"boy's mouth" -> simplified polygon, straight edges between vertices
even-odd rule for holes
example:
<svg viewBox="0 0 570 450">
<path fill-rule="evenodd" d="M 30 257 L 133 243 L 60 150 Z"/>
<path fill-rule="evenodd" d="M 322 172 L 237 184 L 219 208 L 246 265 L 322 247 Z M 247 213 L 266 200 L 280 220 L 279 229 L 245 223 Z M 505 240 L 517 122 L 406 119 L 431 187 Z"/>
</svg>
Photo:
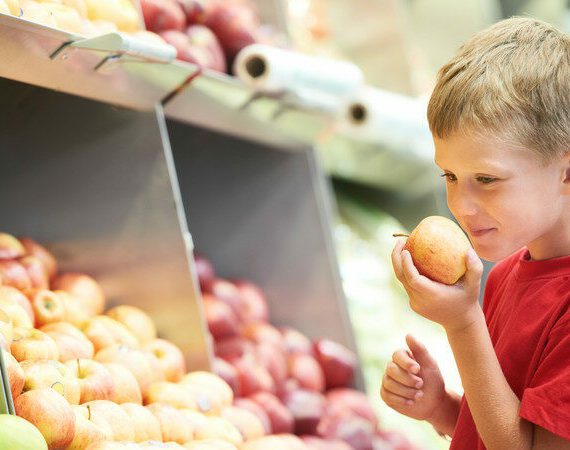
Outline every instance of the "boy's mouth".
<svg viewBox="0 0 570 450">
<path fill-rule="evenodd" d="M 474 237 L 480 237 L 485 235 L 494 230 L 496 229 L 494 228 L 479 228 L 475 229 L 470 229 L 470 230 L 469 234 Z"/>
</svg>

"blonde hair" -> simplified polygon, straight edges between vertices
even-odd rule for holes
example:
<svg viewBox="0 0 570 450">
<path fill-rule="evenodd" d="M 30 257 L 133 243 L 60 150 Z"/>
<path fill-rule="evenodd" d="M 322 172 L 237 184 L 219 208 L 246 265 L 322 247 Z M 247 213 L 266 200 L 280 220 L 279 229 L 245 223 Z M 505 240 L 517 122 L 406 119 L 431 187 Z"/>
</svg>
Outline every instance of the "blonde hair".
<svg viewBox="0 0 570 450">
<path fill-rule="evenodd" d="M 520 145 L 538 153 L 543 161 L 548 161 L 570 150 L 570 37 L 548 24 L 534 19 L 515 17 L 499 22 L 475 35 L 462 46 L 452 60 L 440 69 L 435 87 L 428 106 L 428 119 L 431 131 L 436 137 L 444 139 L 455 133 L 493 133 L 495 137 Z"/>
</svg>

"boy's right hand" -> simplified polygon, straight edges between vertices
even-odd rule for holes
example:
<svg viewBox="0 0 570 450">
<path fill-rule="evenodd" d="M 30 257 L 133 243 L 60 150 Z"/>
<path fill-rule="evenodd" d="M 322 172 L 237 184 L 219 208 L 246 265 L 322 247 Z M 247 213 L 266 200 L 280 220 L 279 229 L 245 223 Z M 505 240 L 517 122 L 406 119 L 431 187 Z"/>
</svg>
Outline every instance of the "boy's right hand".
<svg viewBox="0 0 570 450">
<path fill-rule="evenodd" d="M 423 344 L 411 335 L 407 335 L 406 339 L 409 349 L 400 349 L 394 352 L 392 359 L 387 365 L 385 373 L 382 380 L 381 397 L 388 406 L 406 416 L 420 420 L 426 420 L 431 423 L 437 420 L 436 416 L 447 395 L 444 382 L 440 371 L 436 363 Z"/>
</svg>

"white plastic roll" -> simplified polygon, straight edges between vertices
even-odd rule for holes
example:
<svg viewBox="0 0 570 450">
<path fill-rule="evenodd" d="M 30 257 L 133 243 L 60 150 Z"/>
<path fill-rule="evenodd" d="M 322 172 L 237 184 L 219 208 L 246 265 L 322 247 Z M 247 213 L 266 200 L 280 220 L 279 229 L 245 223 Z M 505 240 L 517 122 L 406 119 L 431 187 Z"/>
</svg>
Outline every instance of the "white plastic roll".
<svg viewBox="0 0 570 450">
<path fill-rule="evenodd" d="M 260 44 L 254 44 L 243 49 L 238 55 L 234 64 L 234 74 L 247 85 L 261 92 L 273 93 L 287 91 L 298 93 L 300 97 L 310 97 L 310 92 L 318 92 L 339 98 L 351 98 L 363 87 L 363 75 L 361 70 L 355 65 L 349 62 L 322 58 Z"/>
<path fill-rule="evenodd" d="M 433 144 L 426 115 L 427 111 L 427 105 L 425 101 L 371 87 L 366 86 L 351 100 L 346 103 L 342 129 L 347 135 L 363 140 L 380 143 L 392 147 L 404 149 L 417 153 L 423 157 L 433 158 Z"/>
</svg>

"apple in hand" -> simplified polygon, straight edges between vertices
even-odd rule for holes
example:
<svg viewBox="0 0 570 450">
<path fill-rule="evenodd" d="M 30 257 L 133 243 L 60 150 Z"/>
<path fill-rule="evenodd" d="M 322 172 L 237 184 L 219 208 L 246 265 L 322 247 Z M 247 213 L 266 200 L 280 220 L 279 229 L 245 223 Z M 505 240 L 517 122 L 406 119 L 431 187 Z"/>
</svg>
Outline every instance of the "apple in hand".
<svg viewBox="0 0 570 450">
<path fill-rule="evenodd" d="M 49 279 L 53 278 L 56 274 L 58 270 L 58 266 L 56 258 L 43 246 L 37 242 L 30 238 L 26 237 L 22 237 L 19 239 L 25 250 L 27 255 L 31 255 L 37 257 L 42 263 L 47 273 Z"/>
<path fill-rule="evenodd" d="M 467 271 L 465 257 L 471 246 L 468 238 L 457 224 L 451 220 L 441 216 L 431 216 L 422 220 L 410 234 L 403 248 L 409 251 L 415 266 L 419 273 L 435 281 L 450 285 L 455 284 Z"/>
<path fill-rule="evenodd" d="M 105 312 L 107 316 L 121 323 L 137 338 L 141 345 L 148 343 L 156 339 L 157 333 L 156 328 L 151 318 L 142 310 L 136 307 L 128 305 L 119 305 Z"/>
<path fill-rule="evenodd" d="M 0 260 L 0 284 L 13 287 L 20 290 L 25 290 L 31 288 L 32 284 L 28 273 L 25 267 L 16 260 Z"/>
<path fill-rule="evenodd" d="M 55 341 L 45 333 L 35 329 L 31 328 L 16 327 L 14 330 L 14 337 L 10 349 L 15 358 L 20 362 L 26 360 L 36 360 L 47 359 L 58 360 L 59 356 L 59 352 Z"/>
<path fill-rule="evenodd" d="M 175 382 L 179 381 L 186 372 L 186 365 L 184 355 L 180 349 L 175 344 L 163 339 L 155 339 L 148 342 L 143 346 L 143 350 L 147 351 L 155 355 L 157 359 L 165 380 Z"/>
<path fill-rule="evenodd" d="M 110 429 L 112 434 L 112 439 L 116 441 L 133 441 L 135 435 L 134 431 L 134 427 L 128 415 L 119 405 L 107 400 L 95 400 L 84 403 L 84 406 L 89 409 L 89 416 L 91 421 L 99 425 L 104 429 Z"/>
<path fill-rule="evenodd" d="M 42 388 L 33 390 L 23 393 L 16 398 L 14 402 L 16 414 L 32 423 L 41 433 L 45 439 L 50 450 L 55 449 L 64 448 L 72 442 L 75 431 L 75 416 L 73 411 L 66 399 L 51 389 Z"/>
<path fill-rule="evenodd" d="M 22 256 L 27 252 L 22 244 L 17 238 L 12 235 L 5 233 L 0 232 L 0 259 L 3 260 L 10 259 L 14 259 Z"/>
<path fill-rule="evenodd" d="M 186 20 L 185 15 L 180 5 L 174 0 L 140 0 L 141 7 L 146 27 L 145 29 L 158 33 L 165 30 L 183 30 Z"/>
<path fill-rule="evenodd" d="M 12 399 L 16 399 L 22 392 L 24 387 L 25 379 L 25 375 L 24 371 L 16 359 L 8 352 L 2 354 L 3 355 L 9 382 L 11 390 Z"/>
<path fill-rule="evenodd" d="M 27 360 L 21 362 L 20 365 L 24 372 L 25 377 L 24 392 L 35 389 L 46 388 L 50 388 L 60 394 L 71 404 L 79 405 L 81 392 L 79 380 L 74 375 L 71 369 L 58 361 L 52 360 L 41 360 L 39 361 Z"/>
<path fill-rule="evenodd" d="M 105 400 L 110 398 L 113 394 L 115 387 L 113 383 L 113 378 L 108 369 L 100 363 L 87 359 L 68 360 L 65 364 L 79 380 L 81 394 L 80 399 L 81 404 L 94 400 Z"/>
<path fill-rule="evenodd" d="M 37 256 L 28 255 L 19 259 L 19 263 L 25 268 L 28 274 L 31 283 L 31 287 L 37 289 L 49 289 L 49 284 L 48 275 L 46 270 L 42 262 Z"/>
<path fill-rule="evenodd" d="M 111 401 L 118 404 L 127 403 L 134 403 L 142 405 L 142 394 L 137 381 L 133 374 L 124 366 L 114 363 L 102 363 L 109 372 L 113 380 L 113 392 L 109 399 Z"/>
<path fill-rule="evenodd" d="M 340 344 L 328 339 L 321 339 L 314 342 L 314 353 L 323 370 L 325 377 L 327 389 L 338 387 L 345 387 L 350 385 L 353 380 L 356 367 L 358 363 L 356 355 L 347 348 Z"/>
<path fill-rule="evenodd" d="M 94 348 L 92 343 L 78 328 L 71 324 L 66 322 L 54 322 L 43 326 L 39 330 L 49 335 L 55 342 L 59 351 L 59 361 L 64 362 L 77 359 L 92 359 L 94 354 Z"/>
<path fill-rule="evenodd" d="M 123 403 L 120 405 L 130 418 L 133 425 L 135 434 L 134 439 L 135 442 L 153 441 L 162 441 L 162 433 L 160 423 L 153 413 L 139 404 L 133 403 Z"/>
<path fill-rule="evenodd" d="M 100 286 L 93 278 L 88 275 L 80 273 L 63 273 L 54 278 L 51 285 L 53 291 L 61 290 L 65 291 L 72 295 L 83 307 L 87 314 L 92 317 L 102 313 L 105 306 L 105 296 Z"/>
<path fill-rule="evenodd" d="M 87 337 L 93 344 L 96 353 L 102 349 L 116 345 L 123 345 L 136 349 L 139 345 L 137 338 L 133 335 L 125 325 L 107 316 L 95 316 L 84 325 L 82 330 Z"/>
</svg>

